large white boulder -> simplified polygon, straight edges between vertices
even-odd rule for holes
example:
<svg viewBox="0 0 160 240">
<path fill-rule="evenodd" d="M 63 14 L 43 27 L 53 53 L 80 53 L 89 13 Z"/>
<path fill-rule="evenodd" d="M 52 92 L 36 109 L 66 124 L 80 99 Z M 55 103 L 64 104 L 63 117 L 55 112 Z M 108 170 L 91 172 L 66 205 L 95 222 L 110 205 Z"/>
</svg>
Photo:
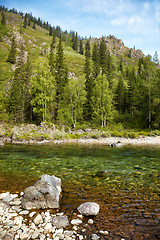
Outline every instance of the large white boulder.
<svg viewBox="0 0 160 240">
<path fill-rule="evenodd" d="M 100 208 L 98 204 L 93 202 L 86 202 L 84 203 L 83 203 L 77 208 L 80 213 L 85 216 L 90 216 L 99 214 L 98 213 Z"/>
<path fill-rule="evenodd" d="M 31 186 L 25 189 L 24 194 L 22 197 L 21 204 L 22 202 L 22 207 L 25 209 L 37 209 L 54 208 L 58 208 L 59 206 L 59 199 L 61 191 L 61 179 L 56 177 L 53 174 L 52 176 L 48 175 L 42 175 L 34 185 L 35 186 Z"/>
</svg>

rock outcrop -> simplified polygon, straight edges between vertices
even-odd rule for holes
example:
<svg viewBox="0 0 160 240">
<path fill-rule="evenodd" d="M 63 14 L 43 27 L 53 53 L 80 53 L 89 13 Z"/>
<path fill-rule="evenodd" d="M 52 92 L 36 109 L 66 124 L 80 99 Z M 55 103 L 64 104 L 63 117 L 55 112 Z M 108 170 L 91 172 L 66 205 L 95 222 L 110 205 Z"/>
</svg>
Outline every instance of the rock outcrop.
<svg viewBox="0 0 160 240">
<path fill-rule="evenodd" d="M 59 206 L 59 199 L 61 191 L 61 179 L 56 177 L 53 174 L 52 176 L 46 175 L 42 175 L 40 179 L 33 185 L 35 186 L 31 186 L 26 189 L 25 188 L 24 194 L 21 201 L 23 209 L 37 209 L 54 208 L 58 208 Z"/>
</svg>

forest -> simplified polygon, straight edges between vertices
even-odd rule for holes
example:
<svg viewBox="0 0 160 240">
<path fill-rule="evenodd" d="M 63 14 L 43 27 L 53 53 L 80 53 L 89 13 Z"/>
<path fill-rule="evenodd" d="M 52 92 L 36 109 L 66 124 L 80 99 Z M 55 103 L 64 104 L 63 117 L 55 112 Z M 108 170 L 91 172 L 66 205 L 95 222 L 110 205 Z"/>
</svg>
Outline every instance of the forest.
<svg viewBox="0 0 160 240">
<path fill-rule="evenodd" d="M 85 124 L 86 126 L 107 128 L 113 125 L 121 124 L 124 128 L 147 129 L 160 129 L 160 65 L 152 60 L 152 56 L 137 56 L 132 54 L 137 50 L 124 47 L 125 51 L 120 54 L 116 53 L 118 48 L 114 47 L 114 55 L 107 46 L 107 41 L 113 41 L 117 43 L 119 41 L 113 36 L 107 37 L 103 36 L 99 39 L 87 38 L 80 37 L 77 32 L 71 31 L 62 31 L 59 26 L 53 27 L 47 22 L 43 22 L 40 18 L 36 19 L 29 14 L 18 13 L 16 9 L 9 10 L 1 6 L 0 11 L 1 15 L 0 22 L 0 49 L 1 73 L 0 108 L 0 121 L 17 124 L 22 123 L 33 123 L 38 124 L 42 122 L 47 122 L 56 124 L 60 126 L 66 126 L 77 128 Z M 29 35 L 28 31 L 35 33 L 39 31 L 37 35 L 31 35 L 38 39 L 43 29 L 45 29 L 45 36 L 48 46 L 47 50 L 41 45 L 41 49 L 37 44 L 30 49 L 24 40 L 25 36 Z M 19 18 L 18 24 L 21 40 L 17 42 L 15 32 L 13 26 L 9 26 L 7 22 L 11 15 Z M 6 35 L 10 42 L 10 47 L 5 43 Z M 6 47 L 5 51 L 1 46 Z M 124 46 L 119 43 L 121 48 Z"/>
</svg>

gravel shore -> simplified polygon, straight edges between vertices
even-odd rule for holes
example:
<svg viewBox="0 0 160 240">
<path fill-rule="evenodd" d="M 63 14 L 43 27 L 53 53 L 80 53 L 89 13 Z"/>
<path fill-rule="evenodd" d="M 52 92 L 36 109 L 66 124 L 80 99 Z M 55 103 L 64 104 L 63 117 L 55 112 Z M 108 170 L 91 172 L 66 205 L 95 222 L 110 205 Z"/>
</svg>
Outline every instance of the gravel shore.
<svg viewBox="0 0 160 240">
<path fill-rule="evenodd" d="M 111 137 L 107 138 L 91 139 L 72 139 L 56 140 L 48 141 L 36 142 L 40 144 L 47 143 L 61 144 L 70 143 L 88 144 L 104 144 L 106 145 L 117 144 L 118 148 L 119 146 L 128 145 L 160 145 L 160 136 L 157 136 L 153 137 L 141 137 L 133 139 L 129 138 Z"/>
</svg>

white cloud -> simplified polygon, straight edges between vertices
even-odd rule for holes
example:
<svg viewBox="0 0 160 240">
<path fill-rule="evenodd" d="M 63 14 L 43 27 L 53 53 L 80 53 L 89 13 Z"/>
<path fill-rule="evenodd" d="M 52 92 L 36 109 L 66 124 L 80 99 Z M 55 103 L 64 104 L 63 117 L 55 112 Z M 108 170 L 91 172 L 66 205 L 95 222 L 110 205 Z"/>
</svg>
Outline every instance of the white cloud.
<svg viewBox="0 0 160 240">
<path fill-rule="evenodd" d="M 128 22 L 130 26 L 131 25 L 135 25 L 140 26 L 141 24 L 141 27 L 144 23 L 144 21 L 141 17 L 137 16 L 132 16 L 134 17 L 130 17 Z"/>
<path fill-rule="evenodd" d="M 93 14 L 98 13 L 112 15 L 116 15 L 132 11 L 134 10 L 134 5 L 132 1 L 132 0 L 93 0 L 80 0 L 82 1 L 76 0 L 64 0 L 64 2 L 67 6 L 72 7 L 73 7 L 82 11 L 85 13 L 91 13 Z"/>
<path fill-rule="evenodd" d="M 121 26 L 123 29 L 124 25 L 125 25 L 125 26 L 129 24 L 129 28 L 130 27 L 132 26 L 137 28 L 138 26 L 138 28 L 144 24 L 144 20 L 141 17 L 137 16 L 127 17 L 121 16 L 123 17 L 116 18 L 111 20 L 111 24 L 114 26 Z"/>
</svg>

